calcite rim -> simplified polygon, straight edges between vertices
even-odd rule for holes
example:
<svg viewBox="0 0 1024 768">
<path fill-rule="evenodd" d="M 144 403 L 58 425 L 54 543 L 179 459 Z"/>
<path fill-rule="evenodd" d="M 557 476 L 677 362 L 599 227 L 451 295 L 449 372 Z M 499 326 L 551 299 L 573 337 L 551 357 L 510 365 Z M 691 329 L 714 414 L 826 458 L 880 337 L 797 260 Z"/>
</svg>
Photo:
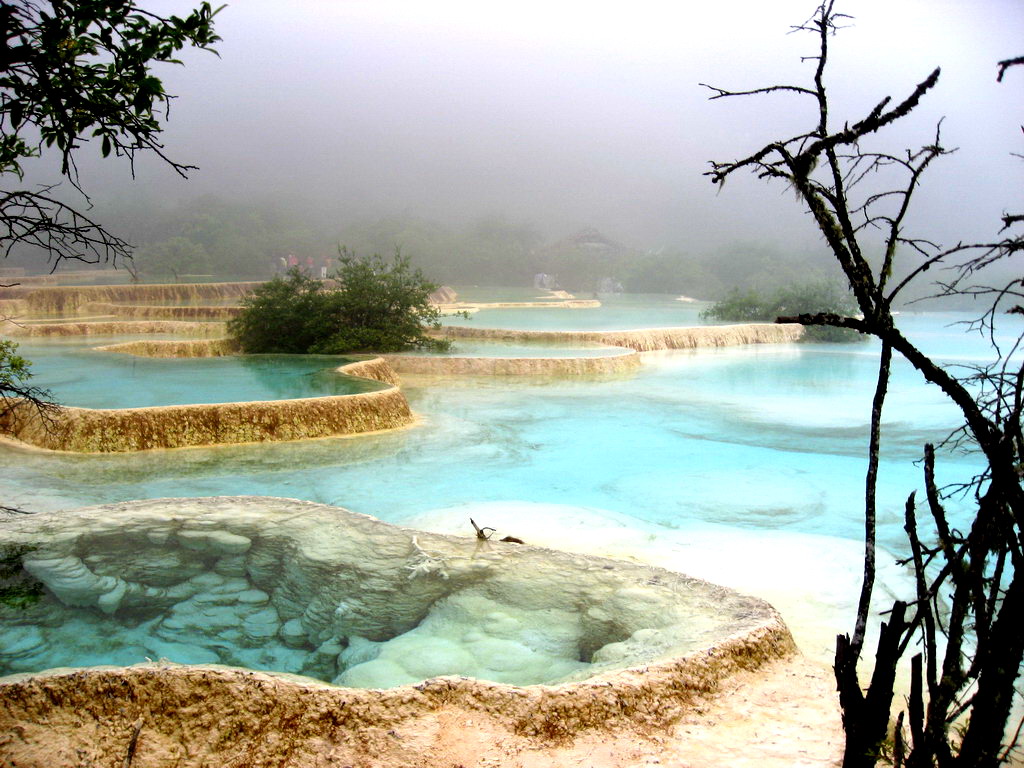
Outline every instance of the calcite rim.
<svg viewBox="0 0 1024 768">
<path fill-rule="evenodd" d="M 0 413 L 0 431 L 6 438 L 45 450 L 81 453 L 113 453 L 250 443 L 277 442 L 330 437 L 356 436 L 407 427 L 415 423 L 415 417 L 397 383 L 398 377 L 381 357 L 345 364 L 337 369 L 338 373 L 379 382 L 385 386 L 375 391 L 343 395 L 288 399 L 157 406 L 117 409 L 93 409 L 64 405 L 44 414 L 30 404 L 20 403 Z"/>
<path fill-rule="evenodd" d="M 755 629 L 728 637 L 710 648 L 667 661 L 604 673 L 580 682 L 516 686 L 460 676 L 439 676 L 416 683 L 388 689 L 361 689 L 336 686 L 312 678 L 219 665 L 179 665 L 167 662 L 150 662 L 124 667 L 61 668 L 0 677 L 0 722 L 11 716 L 17 722 L 19 705 L 35 711 L 96 705 L 90 690 L 104 690 L 103 710 L 128 716 L 156 716 L 150 708 L 156 703 L 138 695 L 135 687 L 161 687 L 161 680 L 173 679 L 187 681 L 192 699 L 226 695 L 245 708 L 257 690 L 275 700 L 281 695 L 301 697 L 306 713 L 324 710 L 344 711 L 347 718 L 378 726 L 394 725 L 449 705 L 501 716 L 518 735 L 562 739 L 588 729 L 626 726 L 664 728 L 687 714 L 695 703 L 712 695 L 734 674 L 757 669 L 773 660 L 789 657 L 797 652 L 788 629 L 777 615 Z M 165 700 L 160 707 L 175 708 Z"/>
</svg>

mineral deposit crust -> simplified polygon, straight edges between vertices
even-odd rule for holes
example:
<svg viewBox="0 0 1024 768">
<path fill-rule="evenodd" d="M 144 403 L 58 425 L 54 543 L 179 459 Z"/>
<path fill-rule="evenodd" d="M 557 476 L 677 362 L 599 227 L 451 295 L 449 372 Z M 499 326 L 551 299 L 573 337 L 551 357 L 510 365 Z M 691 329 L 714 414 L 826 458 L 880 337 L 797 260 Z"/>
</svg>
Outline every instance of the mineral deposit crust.
<svg viewBox="0 0 1024 768">
<path fill-rule="evenodd" d="M 94 507 L 15 520 L 0 531 L 3 545 L 23 548 L 25 569 L 48 588 L 44 606 L 4 617 L 3 662 L 24 672 L 0 680 L 0 754 L 20 765 L 40 765 L 49 729 L 74 722 L 81 749 L 107 762 L 122 759 L 134 723 L 146 724 L 135 766 L 158 765 L 169 750 L 197 765 L 250 759 L 260 764 L 310 764 L 317 753 L 448 707 L 485 713 L 524 737 L 558 740 L 591 728 L 665 726 L 731 675 L 794 652 L 791 636 L 775 611 L 762 601 L 666 570 L 520 545 L 436 535 L 400 528 L 337 508 L 295 500 L 223 496 L 205 499 L 163 499 Z M 265 651 L 296 663 L 304 678 L 221 666 L 150 664 L 129 667 L 38 671 L 48 658 L 47 644 L 70 619 L 33 625 L 31 619 L 55 610 L 90 613 L 91 620 L 136 624 L 142 614 L 156 649 L 190 645 L 208 653 L 207 662 L 232 656 L 223 649 L 235 642 L 240 658 Z M 384 691 L 334 687 L 309 675 L 348 683 L 381 660 L 417 671 Z M 544 685 L 517 685 L 507 674 L 538 674 Z M 522 660 L 520 671 L 501 668 L 508 659 Z M 476 649 L 505 648 L 493 659 Z M 389 657 L 388 650 L 404 643 L 407 652 Z M 531 654 L 547 661 L 531 668 Z M 467 676 L 475 670 L 493 681 Z M 448 652 L 434 653 L 443 640 Z M 438 621 L 449 635 L 436 634 Z"/>
</svg>

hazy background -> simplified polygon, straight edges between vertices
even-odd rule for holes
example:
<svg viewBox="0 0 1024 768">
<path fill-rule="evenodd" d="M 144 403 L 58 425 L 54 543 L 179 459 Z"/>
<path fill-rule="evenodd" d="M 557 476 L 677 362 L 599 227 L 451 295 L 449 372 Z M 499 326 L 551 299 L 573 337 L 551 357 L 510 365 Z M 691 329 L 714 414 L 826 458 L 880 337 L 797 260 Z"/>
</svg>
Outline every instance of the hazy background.
<svg viewBox="0 0 1024 768">
<path fill-rule="evenodd" d="M 759 264 L 789 259 L 797 273 L 823 256 L 817 234 L 789 191 L 736 177 L 719 193 L 702 175 L 708 160 L 743 156 L 773 138 L 806 131 L 814 119 L 814 101 L 802 96 L 763 96 L 709 102 L 701 81 L 739 90 L 782 82 L 808 84 L 814 68 L 799 57 L 817 52 L 813 36 L 786 32 L 814 12 L 813 2 L 455 2 L 237 0 L 217 16 L 220 56 L 188 51 L 184 67 L 166 66 L 159 71 L 169 92 L 176 94 L 165 136 L 170 156 L 200 166 L 187 183 L 148 158 L 137 163 L 134 182 L 126 165 L 100 160 L 98 146 L 81 152 L 82 179 L 104 219 L 141 245 L 139 263 L 180 260 L 180 255 L 146 256 L 145 247 L 181 238 L 174 247 L 236 254 L 222 272 L 264 271 L 278 252 L 328 255 L 339 240 L 359 248 L 388 249 L 397 244 L 435 269 L 445 253 L 460 252 L 437 278 L 478 282 L 491 273 L 472 266 L 491 263 L 500 282 L 528 280 L 528 254 L 590 226 L 633 253 L 660 258 L 668 271 L 688 260 L 706 272 L 722 260 L 745 254 Z M 1014 69 L 997 85 L 995 61 L 1024 53 L 1024 4 L 1016 0 L 851 0 L 840 7 L 856 17 L 833 42 L 830 76 L 834 126 L 861 118 L 884 95 L 900 100 L 938 64 L 944 69 L 939 84 L 913 115 L 884 137 L 890 151 L 930 142 L 942 116 L 944 144 L 960 151 L 930 172 L 913 219 L 914 231 L 945 242 L 991 236 L 1002 211 L 1020 209 L 1024 164 L 1009 155 L 1024 150 L 1023 73 Z M 187 12 L 188 2 L 146 2 L 160 13 Z"/>
</svg>

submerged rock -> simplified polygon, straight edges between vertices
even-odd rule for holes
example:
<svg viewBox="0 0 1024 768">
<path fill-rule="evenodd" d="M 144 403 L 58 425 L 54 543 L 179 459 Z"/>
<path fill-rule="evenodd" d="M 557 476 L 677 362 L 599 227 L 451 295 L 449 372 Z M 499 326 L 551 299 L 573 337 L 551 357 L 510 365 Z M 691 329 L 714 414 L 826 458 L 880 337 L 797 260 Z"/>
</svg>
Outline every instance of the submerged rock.
<svg viewBox="0 0 1024 768">
<path fill-rule="evenodd" d="M 34 626 L 15 626 L 4 633 L 4 641 L 0 648 L 0 658 L 5 660 L 33 655 L 45 645 L 45 639 L 39 628 Z"/>
</svg>

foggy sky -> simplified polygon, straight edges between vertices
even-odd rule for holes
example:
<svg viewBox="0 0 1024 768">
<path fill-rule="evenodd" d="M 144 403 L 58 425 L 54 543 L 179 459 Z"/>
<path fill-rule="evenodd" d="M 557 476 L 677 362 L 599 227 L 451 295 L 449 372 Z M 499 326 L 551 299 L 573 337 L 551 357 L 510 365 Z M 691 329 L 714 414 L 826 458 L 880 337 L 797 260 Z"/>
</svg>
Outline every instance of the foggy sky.
<svg viewBox="0 0 1024 768">
<path fill-rule="evenodd" d="M 789 0 L 728 2 L 443 2 L 375 0 L 236 0 L 217 16 L 220 57 L 188 51 L 184 67 L 161 68 L 167 90 L 178 95 L 165 136 L 170 155 L 201 167 L 186 184 L 155 162 L 140 162 L 134 187 L 124 166 L 98 161 L 98 148 L 83 151 L 83 183 L 104 198 L 155 193 L 172 199 L 210 192 L 227 198 L 301 196 L 342 222 L 359 217 L 409 213 L 456 224 L 489 213 L 534 221 L 552 238 L 589 224 L 635 247 L 713 250 L 741 240 L 806 250 L 818 242 L 807 218 L 786 190 L 736 177 L 719 193 L 701 176 L 707 160 L 743 156 L 775 138 L 809 129 L 815 116 L 810 98 L 791 96 L 709 101 L 700 81 L 740 90 L 780 82 L 808 84 L 814 67 L 798 58 L 817 51 L 812 36 L 785 32 L 813 13 L 813 2 Z M 1024 151 L 1024 69 L 1010 70 L 1003 84 L 995 83 L 995 61 L 1024 53 L 1024 3 L 1012 0 L 853 0 L 841 7 L 856 17 L 832 45 L 833 126 L 861 118 L 884 95 L 900 100 L 938 64 L 944 68 L 939 85 L 913 115 L 885 139 L 890 151 L 930 142 L 942 116 L 944 144 L 961 148 L 930 175 L 914 221 L 919 231 L 947 241 L 990 235 L 1000 212 L 1024 208 L 1024 163 L 1008 155 Z M 159 12 L 186 12 L 188 3 L 155 0 L 143 4 Z"/>
</svg>

